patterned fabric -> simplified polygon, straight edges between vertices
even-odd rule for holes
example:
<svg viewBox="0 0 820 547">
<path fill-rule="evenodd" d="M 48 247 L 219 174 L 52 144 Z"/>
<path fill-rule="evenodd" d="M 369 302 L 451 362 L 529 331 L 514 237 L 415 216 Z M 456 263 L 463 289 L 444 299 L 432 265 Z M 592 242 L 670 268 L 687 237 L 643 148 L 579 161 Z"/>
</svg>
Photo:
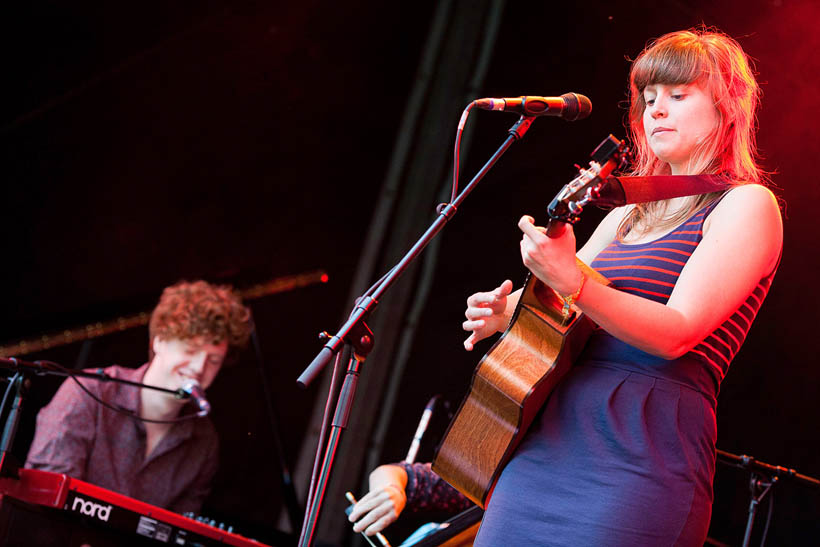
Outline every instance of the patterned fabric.
<svg viewBox="0 0 820 547">
<path fill-rule="evenodd" d="M 414 512 L 441 511 L 456 513 L 463 511 L 473 505 L 471 501 L 445 481 L 432 470 L 430 463 L 418 463 L 410 464 L 402 462 L 397 465 L 403 467 L 409 479 L 405 490 L 407 498 L 407 508 Z"/>
<path fill-rule="evenodd" d="M 676 359 L 665 360 L 618 340 L 602 329 L 594 331 L 578 360 L 554 390 L 496 484 L 475 543 L 477 547 L 504 545 L 544 545 L 555 546 L 606 545 L 610 547 L 645 545 L 703 546 L 711 515 L 715 459 L 717 391 L 729 360 L 736 351 L 774 274 L 762 279 L 739 312 L 750 321 L 729 319 L 745 327 L 742 334 L 724 326 L 737 340 L 725 353 L 724 366 L 702 348 L 720 347 L 709 340 L 723 332 L 719 329 L 693 350 Z M 614 242 L 593 261 L 592 266 L 612 281 L 618 289 L 663 303 L 668 300 L 679 274 L 701 240 L 703 222 L 713 207 L 700 211 L 667 236 L 645 244 L 630 245 Z"/>
<path fill-rule="evenodd" d="M 665 304 L 668 300 L 686 262 L 702 239 L 704 221 L 717 204 L 715 202 L 694 215 L 691 219 L 668 234 L 654 241 L 642 244 L 626 244 L 615 240 L 593 260 L 591 266 L 610 280 L 616 288 Z M 738 310 L 717 329 L 689 352 L 707 364 L 717 386 L 728 372 L 729 364 L 740 348 L 770 288 L 776 270 L 762 279 Z"/>
<path fill-rule="evenodd" d="M 174 424 L 146 459 L 146 432 L 142 422 L 104 407 L 83 392 L 72 379 L 66 379 L 50 403 L 39 411 L 35 436 L 29 451 L 26 467 L 66 474 L 136 499 L 180 513 L 188 511 L 198 512 L 210 489 L 210 484 L 218 465 L 218 439 L 210 419 L 199 418 Z M 88 390 L 107 403 L 138 413 L 140 389 L 113 382 L 101 382 L 91 379 L 80 379 Z M 137 382 L 142 380 L 148 365 L 135 369 L 113 366 L 104 370 L 108 375 Z"/>
<path fill-rule="evenodd" d="M 665 304 L 669 298 L 682 269 L 703 237 L 703 223 L 709 210 L 703 210 L 667 235 L 648 243 L 640 244 L 624 244 L 616 239 L 592 261 L 591 266 L 610 280 L 617 289 Z"/>
</svg>

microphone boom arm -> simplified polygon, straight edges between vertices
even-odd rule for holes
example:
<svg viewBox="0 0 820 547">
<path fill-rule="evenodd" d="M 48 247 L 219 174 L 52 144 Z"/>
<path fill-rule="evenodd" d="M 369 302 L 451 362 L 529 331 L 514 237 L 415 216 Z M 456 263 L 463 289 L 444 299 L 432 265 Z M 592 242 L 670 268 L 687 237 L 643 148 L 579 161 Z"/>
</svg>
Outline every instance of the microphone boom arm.
<svg viewBox="0 0 820 547">
<path fill-rule="evenodd" d="M 508 131 L 509 135 L 498 149 L 452 202 L 439 207 L 437 217 L 432 224 L 399 262 L 374 288 L 368 295 L 359 298 L 349 318 L 336 334 L 330 337 L 320 352 L 298 378 L 297 384 L 305 389 L 318 375 L 346 343 L 354 346 L 354 357 L 350 361 L 345 384 L 339 395 L 336 407 L 337 419 L 341 413 L 342 420 L 334 419 L 326 447 L 319 477 L 315 485 L 312 480 L 308 494 L 308 505 L 298 545 L 304 547 L 311 546 L 320 514 L 322 501 L 330 475 L 341 432 L 346 426 L 346 417 L 349 413 L 355 393 L 356 384 L 355 380 L 361 372 L 363 357 L 355 355 L 357 345 L 364 346 L 368 353 L 372 348 L 373 336 L 361 334 L 369 331 L 363 321 L 374 309 L 381 297 L 406 270 L 412 262 L 453 217 L 460 205 L 512 144 L 524 137 L 536 116 L 522 116 Z M 313 469 L 317 469 L 320 458 L 319 447 Z M 318 445 L 322 446 L 324 439 L 320 437 Z"/>
</svg>

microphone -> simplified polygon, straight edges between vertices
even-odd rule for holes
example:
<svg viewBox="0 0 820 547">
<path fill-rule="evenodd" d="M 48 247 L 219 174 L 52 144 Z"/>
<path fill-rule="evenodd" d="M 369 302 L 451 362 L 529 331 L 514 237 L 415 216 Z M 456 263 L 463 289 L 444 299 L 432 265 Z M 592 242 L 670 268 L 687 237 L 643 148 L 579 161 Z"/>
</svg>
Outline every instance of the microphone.
<svg viewBox="0 0 820 547">
<path fill-rule="evenodd" d="M 487 110 L 507 111 L 514 112 L 527 116 L 554 116 L 563 118 L 569 122 L 588 117 L 592 109 L 591 101 L 586 96 L 575 93 L 567 93 L 559 97 L 524 96 L 515 98 L 483 98 L 472 101 L 476 107 Z"/>
<path fill-rule="evenodd" d="M 404 461 L 411 464 L 414 463 L 420 444 L 422 438 L 429 424 L 434 408 L 436 401 L 439 399 L 440 395 L 435 395 L 428 401 L 416 430 L 406 457 Z"/>
<path fill-rule="evenodd" d="M 197 413 L 198 416 L 203 417 L 210 413 L 211 407 L 210 403 L 206 399 L 204 391 L 200 385 L 193 381 L 188 381 L 182 386 L 181 391 L 194 401 L 199 410 Z"/>
</svg>

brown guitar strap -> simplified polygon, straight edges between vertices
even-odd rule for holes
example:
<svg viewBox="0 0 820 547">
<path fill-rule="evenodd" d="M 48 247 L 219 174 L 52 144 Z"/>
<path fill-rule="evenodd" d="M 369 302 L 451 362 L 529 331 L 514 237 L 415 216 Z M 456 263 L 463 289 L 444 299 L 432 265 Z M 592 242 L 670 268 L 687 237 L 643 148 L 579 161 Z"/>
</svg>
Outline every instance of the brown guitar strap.
<svg viewBox="0 0 820 547">
<path fill-rule="evenodd" d="M 725 190 L 730 186 L 724 177 L 716 175 L 655 175 L 653 176 L 611 176 L 606 179 L 606 183 L 600 191 L 600 197 L 595 199 L 595 205 L 606 207 L 616 207 L 628 204 L 641 203 L 721 191 Z"/>
</svg>

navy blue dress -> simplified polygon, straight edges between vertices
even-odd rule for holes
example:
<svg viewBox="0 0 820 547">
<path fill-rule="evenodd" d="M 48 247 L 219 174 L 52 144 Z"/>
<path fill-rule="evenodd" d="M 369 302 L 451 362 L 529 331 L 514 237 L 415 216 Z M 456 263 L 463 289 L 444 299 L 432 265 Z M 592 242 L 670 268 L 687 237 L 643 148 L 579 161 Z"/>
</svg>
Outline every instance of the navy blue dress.
<svg viewBox="0 0 820 547">
<path fill-rule="evenodd" d="M 716 437 L 715 407 L 719 384 L 726 372 L 768 290 L 773 273 L 763 279 L 738 312 L 689 353 L 673 361 L 655 357 L 617 339 L 598 328 L 578 361 L 552 394 L 496 485 L 475 544 L 479 546 L 524 545 L 576 546 L 703 545 L 710 520 Z M 651 243 L 630 245 L 613 241 L 591 264 L 619 289 L 666 303 L 683 266 L 702 238 L 702 224 L 713 206 L 700 211 L 673 232 Z"/>
</svg>

